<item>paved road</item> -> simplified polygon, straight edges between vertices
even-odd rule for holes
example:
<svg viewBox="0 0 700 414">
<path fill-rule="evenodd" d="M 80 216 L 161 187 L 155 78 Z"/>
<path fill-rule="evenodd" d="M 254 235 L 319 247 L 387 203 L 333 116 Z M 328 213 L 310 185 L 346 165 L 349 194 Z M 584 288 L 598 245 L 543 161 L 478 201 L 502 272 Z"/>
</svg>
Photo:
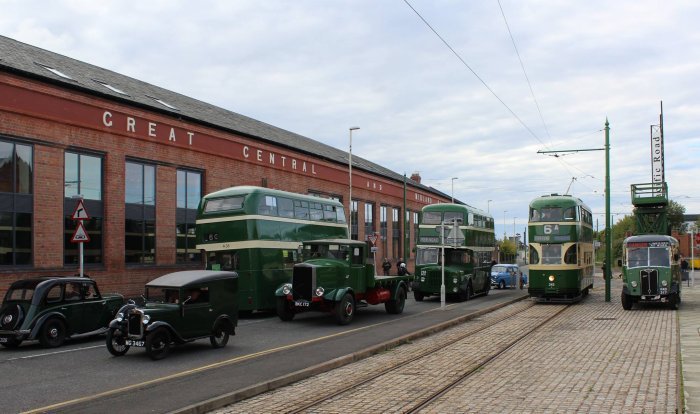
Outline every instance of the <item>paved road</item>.
<svg viewBox="0 0 700 414">
<path fill-rule="evenodd" d="M 402 315 L 388 315 L 382 305 L 360 309 L 351 325 L 342 327 L 335 324 L 330 316 L 316 313 L 300 315 L 292 322 L 282 323 L 276 316 L 263 314 L 241 320 L 237 333 L 224 349 L 213 350 L 206 339 L 175 348 L 164 361 L 151 361 L 142 350 L 132 348 L 125 357 L 112 357 L 105 348 L 103 338 L 74 342 L 58 349 L 46 350 L 31 342 L 15 350 L 0 349 L 0 372 L 13 374 L 0 376 L 0 397 L 2 412 L 39 411 L 64 412 L 169 412 L 201 401 L 248 387 L 389 341 L 415 331 L 524 296 L 527 291 L 513 290 L 494 290 L 487 296 L 460 303 L 449 303 L 445 310 L 440 310 L 439 298 L 417 303 L 410 297 Z"/>
</svg>

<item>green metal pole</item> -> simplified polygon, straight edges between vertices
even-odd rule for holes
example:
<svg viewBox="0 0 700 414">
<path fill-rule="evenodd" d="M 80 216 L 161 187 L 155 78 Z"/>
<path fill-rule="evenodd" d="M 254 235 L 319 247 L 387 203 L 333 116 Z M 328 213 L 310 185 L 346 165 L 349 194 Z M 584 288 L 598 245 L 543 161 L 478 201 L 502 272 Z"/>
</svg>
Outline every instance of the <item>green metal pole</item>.
<svg viewBox="0 0 700 414">
<path fill-rule="evenodd" d="M 403 182 L 403 216 L 404 229 L 403 238 L 404 252 L 403 256 L 405 261 L 409 261 L 408 260 L 410 256 L 409 251 L 410 237 L 407 244 L 406 240 L 406 235 L 409 229 L 407 225 L 406 210 L 407 206 L 407 202 L 406 198 L 407 192 L 407 178 L 406 173 L 404 173 Z"/>
<path fill-rule="evenodd" d="M 610 160 L 609 151 L 610 147 L 609 142 L 609 123 L 606 117 L 605 128 L 605 149 L 606 171 L 605 193 L 606 195 L 605 203 L 606 213 L 606 229 L 605 236 L 606 243 L 605 262 L 606 264 L 604 272 L 605 284 L 605 302 L 611 302 L 611 292 L 612 260 L 612 227 L 610 209 Z"/>
</svg>

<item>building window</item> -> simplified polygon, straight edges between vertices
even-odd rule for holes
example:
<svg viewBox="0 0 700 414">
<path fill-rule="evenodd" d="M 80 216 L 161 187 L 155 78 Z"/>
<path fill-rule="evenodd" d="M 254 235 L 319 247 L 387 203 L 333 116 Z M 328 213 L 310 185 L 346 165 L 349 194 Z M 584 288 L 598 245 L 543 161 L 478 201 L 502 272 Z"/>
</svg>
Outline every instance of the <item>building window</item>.
<svg viewBox="0 0 700 414">
<path fill-rule="evenodd" d="M 151 165 L 128 161 L 125 168 L 125 263 L 155 264 L 155 240 L 155 166 Z"/>
<path fill-rule="evenodd" d="M 374 215 L 373 213 L 374 209 L 374 204 L 370 203 L 365 203 L 364 215 L 365 223 L 364 229 L 365 235 L 365 239 L 366 241 L 368 236 L 373 234 L 375 230 Z"/>
<path fill-rule="evenodd" d="M 177 170 L 177 200 L 176 223 L 177 250 L 176 257 L 177 263 L 188 263 L 201 264 L 202 259 L 201 254 L 196 248 L 195 226 L 197 210 L 202 194 L 202 174 L 198 172 L 182 170 Z"/>
<path fill-rule="evenodd" d="M 394 257 L 404 257 L 400 250 L 401 240 L 400 215 L 400 208 L 392 208 L 392 248 Z"/>
<path fill-rule="evenodd" d="M 33 173 L 33 150 L 31 146 L 5 141 L 0 141 L 0 266 L 30 265 L 32 261 L 32 249 Z"/>
<path fill-rule="evenodd" d="M 103 176 L 102 172 L 103 158 L 98 156 L 66 152 L 64 159 L 64 265 L 79 265 L 79 245 L 70 241 L 79 223 L 71 218 L 78 203 L 78 196 L 82 197 L 84 206 L 90 219 L 82 221 L 90 240 L 83 244 L 84 264 L 103 262 L 103 203 L 102 190 Z"/>
<path fill-rule="evenodd" d="M 359 230 L 358 215 L 358 202 L 354 200 L 351 203 L 351 209 L 350 213 L 352 226 L 350 230 L 351 232 L 351 239 L 359 240 L 359 236 L 358 232 Z"/>
</svg>

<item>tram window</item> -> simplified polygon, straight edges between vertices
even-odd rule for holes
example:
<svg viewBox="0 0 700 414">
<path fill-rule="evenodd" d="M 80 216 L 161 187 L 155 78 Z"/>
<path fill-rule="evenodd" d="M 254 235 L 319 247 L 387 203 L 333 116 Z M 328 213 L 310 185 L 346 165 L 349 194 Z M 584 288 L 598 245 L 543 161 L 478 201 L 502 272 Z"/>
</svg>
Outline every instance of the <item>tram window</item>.
<svg viewBox="0 0 700 414">
<path fill-rule="evenodd" d="M 290 199 L 279 197 L 277 200 L 278 210 L 278 214 L 280 217 L 293 218 L 294 216 L 294 205 L 292 200 Z"/>
<path fill-rule="evenodd" d="M 561 264 L 561 245 L 548 245 L 544 244 L 542 247 L 542 264 Z"/>
<path fill-rule="evenodd" d="M 652 266 L 666 267 L 670 267 L 670 256 L 668 248 L 649 248 L 649 265 Z"/>
<path fill-rule="evenodd" d="M 532 246 L 530 246 L 530 259 L 529 263 L 532 264 L 539 264 L 539 254 L 536 249 Z"/>
<path fill-rule="evenodd" d="M 530 209 L 530 221 L 535 221 L 533 222 L 539 221 L 540 215 L 539 211 L 534 209 Z"/>
<path fill-rule="evenodd" d="M 577 252 L 576 245 L 571 245 L 567 250 L 565 254 L 564 259 L 565 264 L 577 264 Z"/>
<path fill-rule="evenodd" d="M 576 207 L 572 207 L 565 209 L 563 213 L 563 219 L 566 220 L 574 220 L 576 217 Z"/>
</svg>

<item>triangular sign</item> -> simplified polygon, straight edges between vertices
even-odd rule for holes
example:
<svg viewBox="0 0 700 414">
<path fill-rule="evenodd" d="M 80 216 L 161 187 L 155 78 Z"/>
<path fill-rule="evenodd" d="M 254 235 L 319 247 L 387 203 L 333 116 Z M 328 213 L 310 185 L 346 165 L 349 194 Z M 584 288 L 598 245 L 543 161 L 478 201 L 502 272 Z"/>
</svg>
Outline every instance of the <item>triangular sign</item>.
<svg viewBox="0 0 700 414">
<path fill-rule="evenodd" d="M 90 238 L 88 234 L 87 233 L 82 221 L 79 221 L 78 227 L 77 227 L 75 232 L 71 240 L 71 242 L 76 243 L 80 243 L 89 242 Z"/>
<path fill-rule="evenodd" d="M 83 200 L 80 200 L 74 211 L 72 215 L 72 219 L 75 220 L 85 220 L 89 219 L 89 217 L 83 203 Z"/>
</svg>

